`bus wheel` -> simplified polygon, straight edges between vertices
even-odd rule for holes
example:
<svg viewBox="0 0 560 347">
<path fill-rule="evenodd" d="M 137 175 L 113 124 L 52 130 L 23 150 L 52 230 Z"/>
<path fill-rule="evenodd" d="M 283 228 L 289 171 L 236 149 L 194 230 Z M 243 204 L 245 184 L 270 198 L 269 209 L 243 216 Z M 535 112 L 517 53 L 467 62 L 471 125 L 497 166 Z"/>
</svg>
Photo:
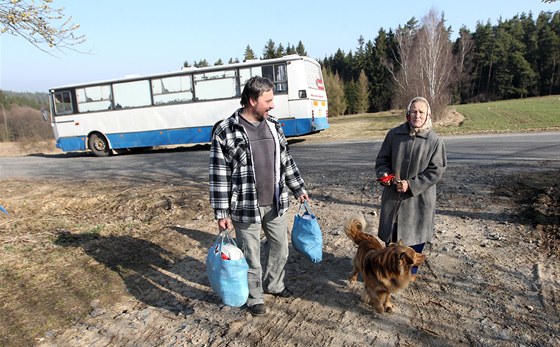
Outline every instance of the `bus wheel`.
<svg viewBox="0 0 560 347">
<path fill-rule="evenodd" d="M 88 142 L 89 148 L 93 153 L 95 156 L 100 157 L 105 157 L 109 156 L 110 152 L 110 151 L 107 140 L 102 135 L 94 133 L 94 134 L 90 135 Z"/>
</svg>

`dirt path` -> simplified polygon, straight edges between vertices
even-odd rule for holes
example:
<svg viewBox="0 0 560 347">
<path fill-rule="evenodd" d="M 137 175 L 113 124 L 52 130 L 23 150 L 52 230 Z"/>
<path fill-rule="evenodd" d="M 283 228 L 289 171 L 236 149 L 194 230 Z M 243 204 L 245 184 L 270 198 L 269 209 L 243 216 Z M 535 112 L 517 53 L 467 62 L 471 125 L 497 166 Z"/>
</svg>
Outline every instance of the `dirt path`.
<svg viewBox="0 0 560 347">
<path fill-rule="evenodd" d="M 373 230 L 377 228 L 380 190 L 370 173 L 353 173 L 354 179 L 326 174 L 320 182 L 306 181 L 313 200 L 311 206 L 319 218 L 324 236 L 324 256 L 321 264 L 313 264 L 291 249 L 286 278 L 296 297 L 285 299 L 267 296 L 268 316 L 254 318 L 242 308 L 225 307 L 211 290 L 205 272 L 206 251 L 217 235 L 207 199 L 207 187 L 202 183 L 136 184 L 110 181 L 68 182 L 53 180 L 46 182 L 15 180 L 3 182 L 2 201 L 11 211 L 11 219 L 0 219 L 0 269 L 3 282 L 0 288 L 2 320 L 0 324 L 0 346 L 38 345 L 43 346 L 471 346 L 560 346 L 560 267 L 559 194 L 560 162 L 525 163 L 486 163 L 467 162 L 450 165 L 439 187 L 435 237 L 425 250 L 428 260 L 419 277 L 410 287 L 394 296 L 395 313 L 379 315 L 361 301 L 362 283 L 348 284 L 355 247 L 341 230 L 347 218 L 359 212 L 365 215 Z M 292 205 L 289 214 L 293 216 L 298 206 Z"/>
</svg>

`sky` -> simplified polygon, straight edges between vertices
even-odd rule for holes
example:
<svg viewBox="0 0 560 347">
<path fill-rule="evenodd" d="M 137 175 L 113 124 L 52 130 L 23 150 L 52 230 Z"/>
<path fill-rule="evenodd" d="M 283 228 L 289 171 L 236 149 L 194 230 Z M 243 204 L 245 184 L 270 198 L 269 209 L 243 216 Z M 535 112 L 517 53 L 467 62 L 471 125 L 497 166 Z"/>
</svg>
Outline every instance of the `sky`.
<svg viewBox="0 0 560 347">
<path fill-rule="evenodd" d="M 474 32 L 477 22 L 496 24 L 500 18 L 506 20 L 530 11 L 535 19 L 541 11 L 560 11 L 560 1 L 550 4 L 537 0 L 412 0 L 389 1 L 369 0 L 358 1 L 308 0 L 259 1 L 253 0 L 230 1 L 226 0 L 200 1 L 176 0 L 146 1 L 131 0 L 53 0 L 52 7 L 64 7 L 64 13 L 80 26 L 76 33 L 85 35 L 86 41 L 72 50 L 52 50 L 48 55 L 20 37 L 0 33 L 0 89 L 21 92 L 46 92 L 53 87 L 119 78 L 132 75 L 143 75 L 179 71 L 186 60 L 190 65 L 205 58 L 211 65 L 220 59 L 225 63 L 231 58 L 242 61 L 247 44 L 260 57 L 269 38 L 277 44 L 296 46 L 301 41 L 310 57 L 320 60 L 335 54 L 338 48 L 345 52 L 356 51 L 359 36 L 363 36 L 366 42 L 375 39 L 380 29 L 395 29 L 414 17 L 420 21 L 432 8 L 438 13 L 444 13 L 446 25 L 451 27 L 455 36 L 462 25 Z"/>
</svg>

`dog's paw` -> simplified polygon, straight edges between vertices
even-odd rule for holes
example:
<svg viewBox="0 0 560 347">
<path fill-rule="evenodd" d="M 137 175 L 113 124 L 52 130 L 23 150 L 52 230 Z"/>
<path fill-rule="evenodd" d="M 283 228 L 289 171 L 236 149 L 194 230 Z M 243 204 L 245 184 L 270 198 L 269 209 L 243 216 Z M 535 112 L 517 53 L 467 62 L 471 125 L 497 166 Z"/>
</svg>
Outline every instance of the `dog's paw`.
<svg viewBox="0 0 560 347">
<path fill-rule="evenodd" d="M 374 304 L 373 303 L 371 297 L 365 293 L 362 296 L 362 300 L 365 304 L 370 305 Z"/>
</svg>

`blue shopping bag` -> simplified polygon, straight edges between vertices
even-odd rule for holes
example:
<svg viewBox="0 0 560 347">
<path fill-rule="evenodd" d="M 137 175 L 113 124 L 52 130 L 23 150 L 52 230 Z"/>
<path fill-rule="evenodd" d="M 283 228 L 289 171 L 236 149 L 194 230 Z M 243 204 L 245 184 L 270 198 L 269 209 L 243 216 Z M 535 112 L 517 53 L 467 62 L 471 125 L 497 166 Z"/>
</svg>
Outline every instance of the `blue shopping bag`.
<svg viewBox="0 0 560 347">
<path fill-rule="evenodd" d="M 249 293 L 248 284 L 248 264 L 243 254 L 229 235 L 227 231 L 222 231 L 212 246 L 208 251 L 207 258 L 207 274 L 211 287 L 220 297 L 225 305 L 235 307 L 239 307 L 245 304 L 248 298 Z"/>
<path fill-rule="evenodd" d="M 295 215 L 291 237 L 293 247 L 299 252 L 306 256 L 310 260 L 314 263 L 319 263 L 322 259 L 322 247 L 323 243 L 321 230 L 316 217 L 311 211 L 306 200 L 300 206 L 297 214 Z"/>
</svg>

